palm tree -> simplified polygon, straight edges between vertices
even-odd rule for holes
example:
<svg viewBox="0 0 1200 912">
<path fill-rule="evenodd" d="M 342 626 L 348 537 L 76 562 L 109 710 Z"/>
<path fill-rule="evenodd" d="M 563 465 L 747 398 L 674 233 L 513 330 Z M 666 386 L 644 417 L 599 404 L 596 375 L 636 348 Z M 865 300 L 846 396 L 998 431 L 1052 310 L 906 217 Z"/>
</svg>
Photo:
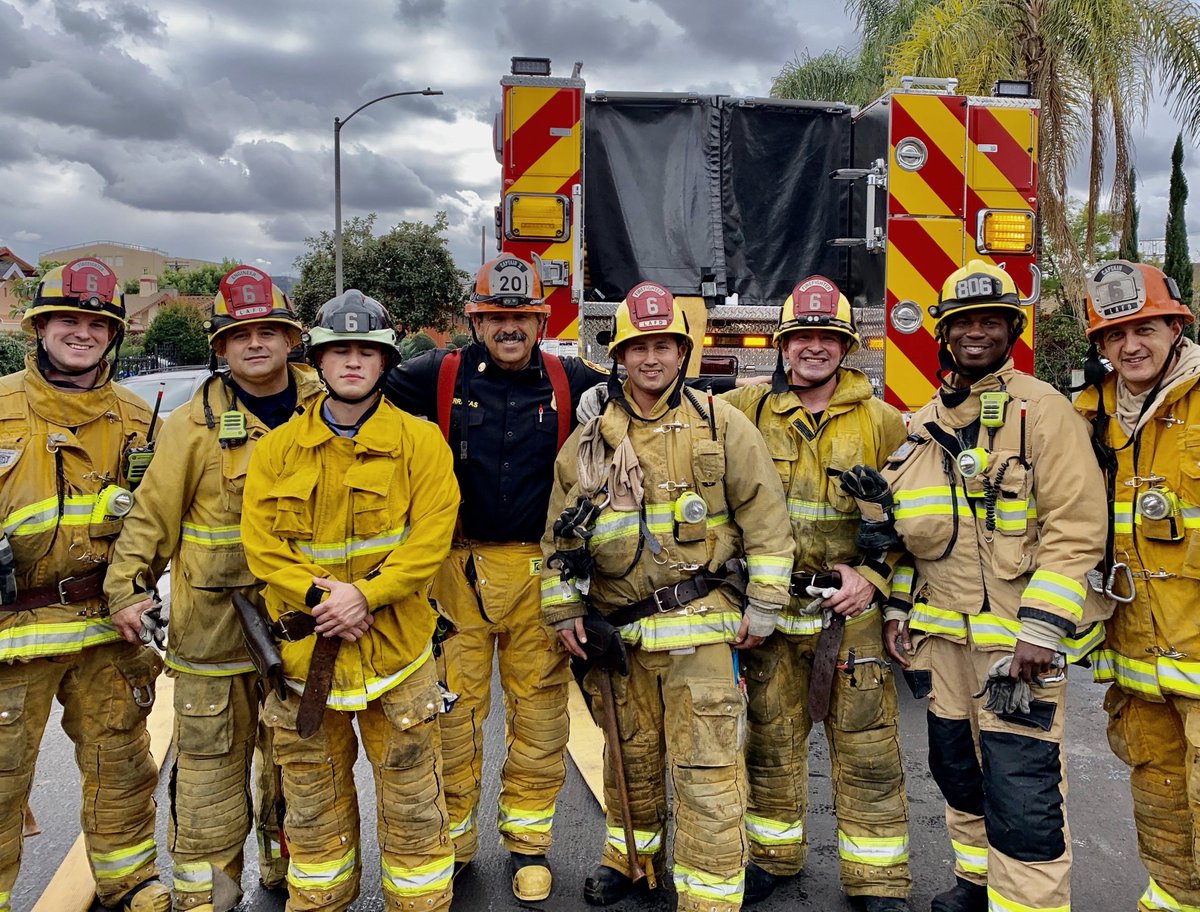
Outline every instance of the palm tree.
<svg viewBox="0 0 1200 912">
<path fill-rule="evenodd" d="M 1068 301 L 1082 319 L 1083 261 L 1094 253 L 1096 215 L 1110 136 L 1115 176 L 1109 204 L 1111 212 L 1125 214 L 1131 154 L 1130 128 L 1135 118 L 1143 118 L 1152 90 L 1160 90 L 1183 129 L 1194 136 L 1200 128 L 1200 14 L 1191 0 L 941 0 L 918 9 L 907 34 L 887 55 L 887 80 L 896 83 L 901 75 L 957 75 L 961 92 L 988 95 L 997 78 L 1025 78 L 1032 82 L 1035 96 L 1041 100 L 1039 156 L 1041 216 L 1046 236 L 1061 258 L 1057 265 Z M 1065 204 L 1067 177 L 1086 141 L 1088 158 L 1089 194 L 1083 254 L 1070 240 L 1070 226 Z"/>
</svg>

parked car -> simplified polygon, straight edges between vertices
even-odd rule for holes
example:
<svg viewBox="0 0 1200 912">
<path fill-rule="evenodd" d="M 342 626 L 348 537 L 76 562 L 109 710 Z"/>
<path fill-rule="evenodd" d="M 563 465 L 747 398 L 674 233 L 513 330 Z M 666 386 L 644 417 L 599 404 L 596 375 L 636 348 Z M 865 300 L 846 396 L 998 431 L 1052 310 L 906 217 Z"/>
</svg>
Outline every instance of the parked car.
<svg viewBox="0 0 1200 912">
<path fill-rule="evenodd" d="M 193 394 L 211 374 L 207 365 L 188 365 L 134 375 L 118 381 L 121 385 L 140 396 L 153 409 L 161 385 L 163 389 L 163 396 L 157 417 L 160 422 L 166 418 L 172 410 L 187 403 Z"/>
</svg>

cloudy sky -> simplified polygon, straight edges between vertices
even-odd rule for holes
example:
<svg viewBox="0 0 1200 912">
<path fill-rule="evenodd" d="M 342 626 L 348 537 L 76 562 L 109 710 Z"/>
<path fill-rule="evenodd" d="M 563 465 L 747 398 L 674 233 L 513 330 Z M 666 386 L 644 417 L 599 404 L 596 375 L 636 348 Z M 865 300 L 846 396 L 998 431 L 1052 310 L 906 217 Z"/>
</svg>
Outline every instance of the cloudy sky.
<svg viewBox="0 0 1200 912">
<path fill-rule="evenodd" d="M 781 65 L 802 52 L 854 45 L 856 37 L 836 0 L 322 0 L 0 0 L 0 243 L 33 262 L 46 250 L 104 238 L 158 248 L 176 256 L 243 260 L 275 274 L 293 274 L 306 238 L 333 227 L 332 121 L 380 94 L 432 85 L 445 96 L 388 99 L 357 115 L 342 131 L 343 216 L 378 213 L 377 229 L 447 211 L 451 247 L 460 266 L 470 269 L 478 262 L 481 227 L 490 229 L 499 171 L 491 150 L 491 123 L 500 101 L 498 82 L 513 55 L 551 56 L 558 76 L 582 59 L 589 90 L 694 91 L 765 96 Z M 1170 152 L 1176 129 L 1162 112 L 1152 112 L 1149 129 L 1137 138 L 1142 239 L 1163 237 Z M 1200 151 L 1188 146 L 1193 203 L 1192 248 L 1200 250 Z"/>
</svg>

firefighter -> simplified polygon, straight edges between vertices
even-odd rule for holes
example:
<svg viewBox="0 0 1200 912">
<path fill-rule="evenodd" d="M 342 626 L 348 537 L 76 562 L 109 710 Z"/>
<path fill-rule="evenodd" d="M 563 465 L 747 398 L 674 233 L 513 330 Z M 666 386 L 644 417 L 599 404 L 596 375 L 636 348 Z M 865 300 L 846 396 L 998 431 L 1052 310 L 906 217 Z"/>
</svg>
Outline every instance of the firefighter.
<svg viewBox="0 0 1200 912">
<path fill-rule="evenodd" d="M 975 259 L 948 276 L 931 311 L 939 344 L 940 387 L 933 400 L 912 416 L 906 441 L 886 459 L 883 475 L 890 484 L 895 531 L 912 561 L 915 577 L 897 571 L 885 617 L 885 647 L 905 671 L 916 696 L 928 696 L 929 767 L 946 801 L 946 819 L 955 859 L 956 886 L 933 897 L 931 912 L 981 912 L 998 909 L 1043 912 L 1068 908 L 1071 846 L 1065 811 L 1065 661 L 1078 659 L 1102 637 L 1103 601 L 1088 597 L 1085 578 L 1102 557 L 1105 521 L 1102 483 L 1083 422 L 1055 389 L 1014 368 L 1010 354 L 1028 317 L 1013 280 L 1003 269 Z"/>
<path fill-rule="evenodd" d="M 286 636 L 279 648 L 290 693 L 270 693 L 262 710 L 273 737 L 274 758 L 281 768 L 289 851 L 287 912 L 346 910 L 358 895 L 360 873 L 358 807 L 352 772 L 358 747 L 351 722 L 355 720 L 374 774 L 385 910 L 436 910 L 449 908 L 454 855 L 447 826 L 437 716 L 443 707 L 430 647 L 436 619 L 427 599 L 428 584 L 448 552 L 459 498 L 448 449 L 433 425 L 403 413 L 381 397 L 386 370 L 398 355 L 390 317 L 380 303 L 353 289 L 323 304 L 305 338 L 308 359 L 318 371 L 329 393 L 262 440 L 251 455 L 241 525 L 248 567 L 264 584 L 268 616 Z"/>
<path fill-rule="evenodd" d="M 1200 596 L 1200 567 L 1195 518 L 1200 512 L 1200 348 L 1182 333 L 1193 317 L 1173 280 L 1155 267 L 1117 260 L 1097 266 L 1088 278 L 1088 336 L 1093 345 L 1088 372 L 1095 386 L 1082 391 L 1075 405 L 1090 420 L 1106 466 L 1112 522 L 1109 532 L 1110 586 L 1122 601 L 1108 622 L 1104 647 L 1094 655 L 1094 679 L 1112 684 L 1105 696 L 1109 741 L 1115 754 L 1131 768 L 1131 786 L 1140 854 L 1150 880 L 1136 907 L 1143 912 L 1179 912 L 1200 907 L 1200 772 L 1195 764 L 1200 745 L 1200 631 L 1195 612 Z M 1097 355 L 1105 356 L 1114 370 L 1105 376 Z"/>
<path fill-rule="evenodd" d="M 555 457 L 572 425 L 575 401 L 606 376 L 578 358 L 557 359 L 538 346 L 550 310 L 533 266 L 507 253 L 481 266 L 465 309 L 476 339 L 459 352 L 430 351 L 393 368 L 385 391 L 392 402 L 411 412 L 437 418 L 455 455 L 454 467 L 463 495 L 454 547 L 434 581 L 434 599 L 458 632 L 444 642 L 438 664 L 447 688 L 459 697 L 452 711 L 440 717 L 447 803 L 458 868 L 472 860 L 477 848 L 476 820 L 483 761 L 483 723 L 488 715 L 494 652 L 499 654 L 500 685 L 505 696 L 506 751 L 501 760 L 498 824 L 502 846 L 510 853 L 514 896 L 524 901 L 543 901 L 551 891 L 551 871 L 546 857 L 556 799 L 565 778 L 565 747 L 568 735 L 568 656 L 539 615 L 540 547 Z"/>
<path fill-rule="evenodd" d="M 174 909 L 225 912 L 239 901 L 243 846 L 253 820 L 245 796 L 251 792 L 251 761 L 258 741 L 257 822 L 260 880 L 268 888 L 282 887 L 287 868 L 279 838 L 283 811 L 265 726 L 258 725 L 262 686 L 244 645 L 231 599 L 236 591 L 260 605 L 259 585 L 247 568 L 239 530 L 247 465 L 258 440 L 320 395 L 320 384 L 310 367 L 288 364 L 288 353 L 300 340 L 301 327 L 285 294 L 263 272 L 243 264 L 222 278 L 206 324 L 215 372 L 182 408 L 174 409 L 154 444 L 156 453 L 138 489 L 138 497 L 115 548 L 105 585 L 111 608 L 153 612 L 155 583 L 170 561 L 172 594 L 165 662 L 175 682 L 168 846 L 173 860 Z M 217 356 L 228 362 L 228 371 L 215 373 Z"/>
<path fill-rule="evenodd" d="M 81 824 L 98 897 L 103 906 L 143 912 L 168 912 L 171 891 L 157 879 L 154 790 L 158 779 L 146 725 L 162 663 L 153 648 L 123 641 L 121 631 L 139 620 L 128 610 L 110 616 L 103 594 L 103 578 L 112 546 L 133 500 L 126 474 L 128 452 L 146 443 L 150 413 L 142 400 L 110 381 L 127 316 L 115 274 L 102 261 L 84 257 L 45 272 L 21 325 L 37 341 L 24 370 L 0 379 L 0 584 L 0 910 L 8 911 L 22 852 L 23 809 L 29 797 L 40 742 L 54 699 L 63 706 L 62 725 L 74 745 L 82 786 Z"/>
<path fill-rule="evenodd" d="M 773 340 L 780 353 L 772 386 L 752 385 L 722 395 L 759 426 L 787 497 L 795 545 L 792 596 L 777 620 L 775 632 L 744 657 L 748 691 L 747 761 L 750 795 L 746 821 L 751 860 L 746 873 L 745 904 L 765 899 L 780 881 L 801 871 L 807 853 L 806 812 L 810 687 L 826 687 L 823 702 L 834 709 L 824 721 L 830 752 L 842 884 L 855 907 L 872 912 L 909 909 L 907 809 L 899 749 L 896 694 L 882 646 L 882 603 L 889 592 L 890 569 L 882 552 L 863 553 L 855 541 L 860 526 L 857 506 L 838 485 L 837 474 L 861 462 L 877 469 L 906 436 L 899 411 L 875 398 L 867 376 L 841 363 L 861 345 L 847 298 L 828 279 L 816 275 L 797 284 L 784 303 Z M 844 616 L 844 635 L 836 652 L 816 660 L 823 608 Z M 841 587 L 817 603 L 804 581 L 828 569 L 840 573 Z M 814 661 L 835 662 L 846 671 L 834 675 L 831 695 L 828 676 L 813 675 Z"/>
<path fill-rule="evenodd" d="M 585 880 L 584 897 L 593 906 L 614 903 L 635 889 L 629 857 L 653 881 L 665 855 L 666 774 L 673 784 L 674 878 L 680 909 L 733 912 L 741 907 L 747 845 L 742 823 L 746 807 L 745 763 L 742 751 L 746 717 L 735 652 L 755 646 L 774 630 L 781 607 L 787 603 L 793 548 L 783 497 L 763 440 L 743 414 L 724 401 L 705 398 L 681 383 L 691 348 L 683 315 L 666 289 L 645 281 L 635 286 L 618 308 L 609 351 L 629 374 L 621 384 L 614 368 L 603 413 L 574 434 L 557 458 L 543 551 L 542 613 L 571 655 L 586 661 L 584 616 L 589 606 L 617 631 L 627 650 L 628 676 L 614 675 L 615 721 L 598 699 L 611 672 L 595 666 L 582 681 L 598 723 L 615 722 L 619 744 L 606 739 L 605 795 L 607 835 L 599 867 Z M 623 820 L 620 796 L 627 787 L 632 819 Z M 619 752 L 625 782 L 617 782 L 612 752 Z M 746 557 L 748 583 L 740 559 Z"/>
</svg>

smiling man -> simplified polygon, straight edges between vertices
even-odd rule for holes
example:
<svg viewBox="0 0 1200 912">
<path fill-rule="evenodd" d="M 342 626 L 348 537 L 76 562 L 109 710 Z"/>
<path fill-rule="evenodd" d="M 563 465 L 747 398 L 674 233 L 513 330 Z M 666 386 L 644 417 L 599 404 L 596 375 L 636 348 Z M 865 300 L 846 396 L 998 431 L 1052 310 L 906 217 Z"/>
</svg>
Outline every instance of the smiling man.
<svg viewBox="0 0 1200 912">
<path fill-rule="evenodd" d="M 112 606 L 131 618 L 120 630 L 133 643 L 144 630 L 138 618 L 154 605 L 149 597 L 167 564 L 171 562 L 171 619 L 166 638 L 166 664 L 175 683 L 176 724 L 173 731 L 168 848 L 172 855 L 176 912 L 225 912 L 239 901 L 245 837 L 257 817 L 260 881 L 268 888 L 283 886 L 287 860 L 279 837 L 283 817 L 277 770 L 270 757 L 269 731 L 258 720 L 263 686 L 247 652 L 231 600 L 238 593 L 261 607 L 260 584 L 247 568 L 240 534 L 243 490 L 250 456 L 262 437 L 320 396 L 321 386 L 311 367 L 288 364 L 288 351 L 300 341 L 301 326 L 286 296 L 263 272 L 243 264 L 223 276 L 206 322 L 214 371 L 187 404 L 173 411 L 157 437 L 156 450 L 116 548 L 105 586 Z M 259 758 L 254 814 L 247 802 L 256 747 Z M 216 372 L 217 356 L 225 358 L 229 369 Z"/>
<path fill-rule="evenodd" d="M 1085 576 L 1102 557 L 1105 526 L 1103 483 L 1083 424 L 1067 399 L 1047 384 L 1015 369 L 1009 356 L 1028 318 L 1013 279 L 999 267 L 975 259 L 948 277 L 930 314 L 935 317 L 943 383 L 932 401 L 912 416 L 906 441 L 886 459 L 882 472 L 894 497 L 895 532 L 910 556 L 916 576 L 896 570 L 885 618 L 885 644 L 892 657 L 907 670 L 915 695 L 928 697 L 929 767 L 946 800 L 946 820 L 955 857 L 956 885 L 932 898 L 931 912 L 984 912 L 995 909 L 1052 912 L 1070 907 L 1071 840 L 1065 813 L 1065 664 L 1081 657 L 1100 640 L 1108 602 L 1089 596 Z"/>
<path fill-rule="evenodd" d="M 1096 266 L 1088 280 L 1088 337 L 1099 350 L 1092 352 L 1094 386 L 1083 391 L 1074 404 L 1092 423 L 1094 436 L 1105 456 L 1112 513 L 1109 557 L 1125 565 L 1129 575 L 1117 574 L 1128 601 L 1118 606 L 1107 625 L 1107 639 L 1094 664 L 1094 679 L 1112 684 L 1105 697 L 1109 741 L 1116 756 L 1129 766 L 1139 853 L 1150 877 L 1137 905 L 1138 912 L 1173 912 L 1200 907 L 1200 657 L 1200 628 L 1196 613 L 1200 598 L 1200 531 L 1194 523 L 1200 507 L 1200 348 L 1182 333 L 1194 319 L 1173 280 L 1156 267 L 1118 260 Z M 1115 370 L 1105 376 L 1095 355 L 1102 353 Z"/>
</svg>

